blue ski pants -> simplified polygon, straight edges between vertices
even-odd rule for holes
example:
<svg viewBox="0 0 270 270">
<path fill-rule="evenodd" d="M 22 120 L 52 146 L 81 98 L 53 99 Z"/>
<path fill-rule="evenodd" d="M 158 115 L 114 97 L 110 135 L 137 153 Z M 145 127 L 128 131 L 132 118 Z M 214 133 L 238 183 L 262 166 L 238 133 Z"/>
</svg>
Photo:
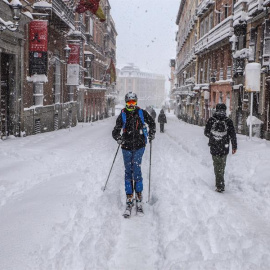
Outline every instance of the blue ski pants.
<svg viewBox="0 0 270 270">
<path fill-rule="evenodd" d="M 122 149 L 123 156 L 125 168 L 125 190 L 127 195 L 132 194 L 133 194 L 133 185 L 132 180 L 136 181 L 135 182 L 135 191 L 138 192 L 142 192 L 143 188 L 143 180 L 141 171 L 141 167 L 142 157 L 144 153 L 145 149 L 144 147 L 137 150 L 128 150 Z"/>
</svg>

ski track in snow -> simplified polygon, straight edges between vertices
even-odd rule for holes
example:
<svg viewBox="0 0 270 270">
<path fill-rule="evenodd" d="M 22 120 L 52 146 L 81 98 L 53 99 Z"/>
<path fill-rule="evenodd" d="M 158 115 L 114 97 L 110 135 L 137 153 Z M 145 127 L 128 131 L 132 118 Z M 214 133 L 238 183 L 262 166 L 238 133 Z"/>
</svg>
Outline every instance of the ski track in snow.
<svg viewBox="0 0 270 270">
<path fill-rule="evenodd" d="M 270 259 L 269 190 L 258 187 L 245 182 L 255 176 L 258 164 L 263 162 L 258 154 L 254 159 L 254 151 L 238 152 L 236 157 L 229 155 L 226 170 L 226 192 L 222 194 L 215 193 L 212 161 L 207 144 L 207 140 L 203 135 L 203 128 L 189 125 L 169 114 L 165 132 L 160 134 L 158 124 L 156 138 L 153 142 L 151 192 L 151 202 L 146 204 L 148 193 L 149 145 L 146 150 L 143 158 L 142 169 L 144 180 L 144 217 L 136 217 L 134 208 L 131 219 L 124 219 L 122 215 L 125 207 L 124 180 L 124 169 L 121 150 L 119 151 L 106 191 L 102 191 L 118 145 L 111 139 L 111 131 L 115 122 L 115 118 L 81 126 L 81 123 L 74 129 L 48 133 L 1 143 L 2 151 L 1 156 L 9 160 L 0 167 L 6 172 L 0 179 L 0 237 L 6 248 L 0 251 L 0 269 L 11 270 L 37 269 L 44 270 L 131 270 L 135 269 L 156 270 L 205 269 L 209 270 L 224 269 L 269 269 Z M 244 136 L 239 136 L 239 149 L 245 142 Z M 248 173 L 242 174 L 236 169 L 245 167 Z M 247 160 L 240 157 L 247 154 Z M 21 181 L 15 181 L 19 176 Z"/>
</svg>

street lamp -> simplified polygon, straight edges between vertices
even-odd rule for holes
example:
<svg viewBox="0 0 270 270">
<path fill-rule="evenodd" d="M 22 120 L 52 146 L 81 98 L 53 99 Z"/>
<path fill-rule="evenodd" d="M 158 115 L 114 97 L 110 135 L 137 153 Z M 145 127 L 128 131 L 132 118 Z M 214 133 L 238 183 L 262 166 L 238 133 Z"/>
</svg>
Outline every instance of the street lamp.
<svg viewBox="0 0 270 270">
<path fill-rule="evenodd" d="M 9 4 L 9 5 L 12 10 L 13 15 L 13 19 L 18 21 L 20 19 L 21 11 L 22 7 L 23 7 L 19 0 L 12 0 Z M 19 24 L 18 22 L 14 23 L 10 21 L 6 21 L 1 18 L 0 19 L 0 31 L 3 31 L 7 29 L 7 30 L 15 32 L 18 28 Z"/>
<path fill-rule="evenodd" d="M 65 48 L 64 48 L 66 60 L 68 60 L 71 50 L 71 49 L 67 44 Z"/>
<path fill-rule="evenodd" d="M 88 77 L 84 78 L 88 80 L 88 85 L 89 89 L 91 87 L 92 79 L 92 73 L 91 66 L 92 62 L 94 59 L 95 55 L 92 53 L 88 53 L 87 55 L 87 59 L 86 57 L 85 62 L 87 70 L 87 76 Z"/>
<path fill-rule="evenodd" d="M 23 6 L 22 5 L 19 0 L 12 0 L 10 3 L 10 7 L 12 8 L 13 14 L 13 19 L 15 20 L 19 20 L 21 15 L 21 10 Z"/>
<path fill-rule="evenodd" d="M 86 67 L 89 68 L 90 68 L 91 63 L 91 59 L 88 57 L 90 56 L 88 56 L 85 61 L 86 63 Z"/>
</svg>

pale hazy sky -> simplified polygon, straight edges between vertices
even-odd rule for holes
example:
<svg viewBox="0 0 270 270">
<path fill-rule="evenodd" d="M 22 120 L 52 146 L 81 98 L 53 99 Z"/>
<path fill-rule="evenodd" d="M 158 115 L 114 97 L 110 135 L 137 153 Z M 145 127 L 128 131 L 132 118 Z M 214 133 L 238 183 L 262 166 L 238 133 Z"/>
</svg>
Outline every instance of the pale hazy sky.
<svg viewBox="0 0 270 270">
<path fill-rule="evenodd" d="M 144 71 L 149 71 L 165 75 L 167 81 L 170 74 L 169 62 L 170 58 L 175 58 L 176 50 L 175 34 L 177 30 L 177 27 L 175 23 L 181 0 L 110 0 L 111 10 L 111 14 L 114 20 L 118 34 L 116 42 L 117 42 L 117 68 L 121 68 L 128 63 L 133 63 Z"/>
</svg>

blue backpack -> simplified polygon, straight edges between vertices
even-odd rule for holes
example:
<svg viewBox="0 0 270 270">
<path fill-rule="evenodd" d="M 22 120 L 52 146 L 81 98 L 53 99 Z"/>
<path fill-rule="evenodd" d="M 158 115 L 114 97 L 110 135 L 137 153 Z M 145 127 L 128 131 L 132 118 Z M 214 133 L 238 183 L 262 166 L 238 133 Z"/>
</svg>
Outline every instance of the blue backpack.
<svg viewBox="0 0 270 270">
<path fill-rule="evenodd" d="M 148 135 L 147 128 L 145 124 L 143 113 L 142 109 L 140 109 L 138 110 L 139 116 L 143 125 L 143 130 L 142 130 L 145 137 L 145 142 L 147 145 L 147 139 Z M 123 124 L 123 131 L 125 130 L 126 124 L 126 114 L 124 110 L 124 108 L 121 113 Z"/>
</svg>

